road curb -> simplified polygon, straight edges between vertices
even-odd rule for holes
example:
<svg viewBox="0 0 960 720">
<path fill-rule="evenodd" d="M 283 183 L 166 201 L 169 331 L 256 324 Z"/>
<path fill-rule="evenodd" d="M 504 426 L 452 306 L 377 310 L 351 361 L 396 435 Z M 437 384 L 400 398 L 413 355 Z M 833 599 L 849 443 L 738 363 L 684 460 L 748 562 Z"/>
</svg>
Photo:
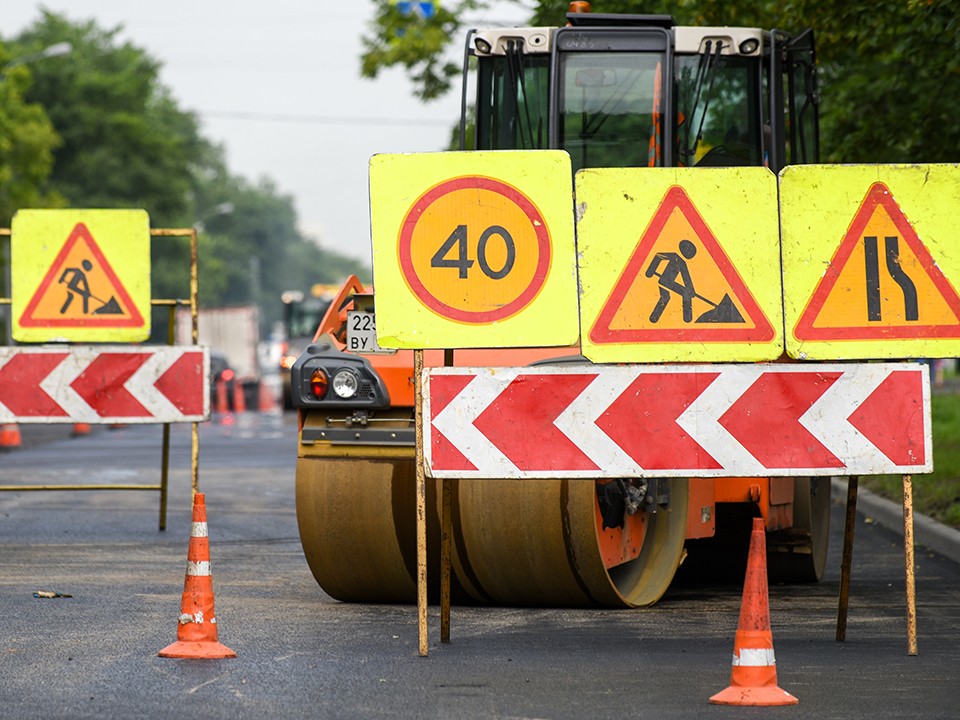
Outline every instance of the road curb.
<svg viewBox="0 0 960 720">
<path fill-rule="evenodd" d="M 914 512 L 914 536 L 916 544 L 932 550 L 943 555 L 956 563 L 960 563 L 960 531 L 944 525 L 925 515 Z M 869 491 L 860 484 L 857 495 L 857 509 L 858 513 L 903 536 L 903 506 Z M 833 478 L 831 492 L 834 501 L 845 505 L 847 494 L 847 478 Z"/>
</svg>

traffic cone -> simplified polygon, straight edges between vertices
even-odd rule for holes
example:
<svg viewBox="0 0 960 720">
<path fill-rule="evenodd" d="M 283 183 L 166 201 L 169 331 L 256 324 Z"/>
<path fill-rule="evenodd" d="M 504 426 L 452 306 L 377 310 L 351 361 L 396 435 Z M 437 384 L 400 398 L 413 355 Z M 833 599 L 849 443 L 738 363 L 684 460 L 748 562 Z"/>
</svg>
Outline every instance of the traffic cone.
<svg viewBox="0 0 960 720">
<path fill-rule="evenodd" d="M 9 423 L 0 425 L 0 449 L 9 449 L 21 447 L 22 443 L 21 433 L 17 424 L 13 423 Z"/>
<path fill-rule="evenodd" d="M 235 380 L 233 388 L 233 404 L 235 412 L 246 412 L 245 392 L 242 382 Z"/>
<path fill-rule="evenodd" d="M 216 383 L 216 411 L 219 413 L 229 413 L 229 405 L 226 381 L 219 379 Z"/>
<path fill-rule="evenodd" d="M 258 410 L 261 412 L 273 412 L 277 406 L 276 399 L 272 390 L 265 381 L 260 380 L 258 384 Z"/>
<path fill-rule="evenodd" d="M 159 652 L 161 657 L 214 659 L 236 657 L 236 653 L 218 641 L 217 621 L 214 610 L 214 597 L 209 557 L 209 546 L 204 495 L 198 492 L 194 498 L 192 525 L 187 562 L 187 566 L 176 641 Z"/>
<path fill-rule="evenodd" d="M 764 520 L 756 517 L 753 525 L 740 614 L 735 639 L 730 686 L 710 698 L 709 703 L 742 706 L 773 706 L 798 704 L 798 699 L 778 687 L 772 636 L 769 618 L 769 605 L 767 581 Z"/>
</svg>

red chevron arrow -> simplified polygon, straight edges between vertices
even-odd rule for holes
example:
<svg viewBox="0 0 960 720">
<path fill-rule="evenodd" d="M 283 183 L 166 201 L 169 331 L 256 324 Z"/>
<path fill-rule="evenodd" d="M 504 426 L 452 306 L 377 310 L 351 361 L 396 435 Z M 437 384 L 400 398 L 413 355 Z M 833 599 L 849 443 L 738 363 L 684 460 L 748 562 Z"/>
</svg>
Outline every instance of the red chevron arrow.
<svg viewBox="0 0 960 720">
<path fill-rule="evenodd" d="M 597 374 L 565 374 L 562 383 L 548 376 L 520 374 L 507 387 L 472 423 L 482 433 L 517 467 L 524 471 L 575 470 L 597 470 L 597 466 L 563 433 L 553 423 L 557 417 L 595 378 Z"/>
<path fill-rule="evenodd" d="M 924 444 L 917 439 L 923 437 L 923 427 L 924 419 L 922 399 L 922 378 L 917 372 L 892 372 L 861 404 L 856 411 L 849 416 L 848 421 L 893 462 L 900 465 L 921 464 L 925 462 Z M 897 417 L 905 419 L 902 423 L 890 423 L 889 417 Z"/>
<path fill-rule="evenodd" d="M 39 385 L 62 360 L 67 357 L 69 353 L 46 353 L 42 354 L 14 354 L 0 369 L 0 401 L 15 415 L 22 417 L 42 417 L 59 416 L 64 417 L 68 414 Z"/>
<path fill-rule="evenodd" d="M 799 423 L 799 419 L 843 373 L 780 372 L 776 373 L 768 372 L 761 375 L 719 419 L 719 423 L 766 468 L 797 467 L 843 467 L 844 463 L 835 456 Z"/>
<path fill-rule="evenodd" d="M 596 421 L 596 425 L 602 430 L 642 467 L 650 470 L 683 467 L 705 469 L 718 469 L 722 466 L 677 424 L 676 420 L 719 374 L 681 372 L 640 375 L 609 407 Z"/>
<path fill-rule="evenodd" d="M 159 377 L 154 386 L 181 412 L 185 415 L 202 415 L 204 407 L 204 394 L 206 390 L 206 378 L 203 371 L 203 352 L 185 352 L 181 357 L 177 359 L 165 373 Z"/>
<path fill-rule="evenodd" d="M 114 353 L 104 352 L 92 360 L 89 364 L 70 385 L 85 402 L 101 417 L 140 417 L 151 414 L 131 394 L 124 386 L 130 378 L 152 355 L 145 353 Z"/>
</svg>

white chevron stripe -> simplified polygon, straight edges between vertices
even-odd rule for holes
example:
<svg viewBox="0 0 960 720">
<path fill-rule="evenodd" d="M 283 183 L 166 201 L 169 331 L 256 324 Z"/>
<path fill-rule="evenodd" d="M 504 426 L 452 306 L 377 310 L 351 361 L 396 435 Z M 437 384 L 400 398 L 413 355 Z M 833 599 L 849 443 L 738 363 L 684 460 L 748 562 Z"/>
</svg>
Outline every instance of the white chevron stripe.
<svg viewBox="0 0 960 720">
<path fill-rule="evenodd" d="M 605 433 L 594 423 L 616 398 L 617 399 L 638 375 L 635 369 L 618 367 L 606 369 L 601 372 L 594 368 L 581 366 L 575 370 L 571 368 L 563 368 L 579 374 L 594 372 L 598 375 L 570 405 L 557 417 L 554 424 L 606 474 L 629 476 L 637 475 L 638 464 L 628 455 Z"/>
<path fill-rule="evenodd" d="M 131 376 L 128 380 L 125 387 L 135 399 L 139 402 L 155 417 L 175 417 L 183 414 L 154 386 L 158 379 L 182 356 L 182 352 L 172 352 L 168 349 L 164 348 L 153 353 Z"/>
<path fill-rule="evenodd" d="M 718 377 L 688 407 L 677 419 L 677 424 L 721 465 L 722 469 L 698 471 L 696 476 L 753 475 L 764 475 L 768 472 L 756 458 L 751 454 L 719 423 L 719 419 L 759 377 L 759 373 L 750 365 L 713 366 L 709 372 L 721 371 Z M 706 372 L 709 368 L 703 367 L 697 369 Z"/>
<path fill-rule="evenodd" d="M 103 420 L 70 386 L 100 352 L 91 352 L 91 348 L 81 347 L 71 349 L 71 353 L 42 381 L 38 384 L 57 404 L 64 409 L 72 421 L 79 422 L 95 423 Z"/>
<path fill-rule="evenodd" d="M 472 369 L 477 375 L 434 419 L 432 424 L 452 442 L 478 469 L 477 475 L 483 477 L 515 477 L 519 470 L 473 424 L 474 420 L 502 393 L 522 368 Z M 424 443 L 430 448 L 430 443 Z"/>
</svg>

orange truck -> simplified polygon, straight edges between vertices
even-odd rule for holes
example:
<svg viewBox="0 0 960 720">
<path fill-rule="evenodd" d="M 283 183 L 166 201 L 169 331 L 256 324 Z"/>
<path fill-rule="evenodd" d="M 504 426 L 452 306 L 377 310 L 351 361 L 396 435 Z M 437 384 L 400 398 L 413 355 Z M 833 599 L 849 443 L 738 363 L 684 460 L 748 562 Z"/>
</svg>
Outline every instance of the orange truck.
<svg viewBox="0 0 960 720">
<path fill-rule="evenodd" d="M 465 52 L 477 67 L 465 76 L 461 139 L 472 135 L 475 149 L 564 149 L 570 154 L 574 170 L 586 167 L 767 166 L 773 170 L 818 159 L 817 90 L 812 31 L 794 35 L 751 28 L 679 27 L 667 16 L 570 13 L 567 27 L 491 28 L 470 31 Z M 763 517 L 767 529 L 769 574 L 779 582 L 818 581 L 826 559 L 830 502 L 828 478 L 781 478 L 465 479 L 452 480 L 454 601 L 516 605 L 634 607 L 656 602 L 678 573 L 743 575 L 752 518 Z M 375 294 L 351 277 L 333 300 L 312 342 L 291 367 L 291 396 L 300 420 L 296 484 L 298 521 L 304 553 L 319 585 L 335 599 L 364 602 L 414 602 L 416 597 L 415 418 L 413 351 L 385 351 L 376 345 Z M 481 367 L 588 363 L 576 348 L 424 351 L 424 364 Z M 440 546 L 436 480 L 428 482 L 428 543 Z"/>
</svg>

